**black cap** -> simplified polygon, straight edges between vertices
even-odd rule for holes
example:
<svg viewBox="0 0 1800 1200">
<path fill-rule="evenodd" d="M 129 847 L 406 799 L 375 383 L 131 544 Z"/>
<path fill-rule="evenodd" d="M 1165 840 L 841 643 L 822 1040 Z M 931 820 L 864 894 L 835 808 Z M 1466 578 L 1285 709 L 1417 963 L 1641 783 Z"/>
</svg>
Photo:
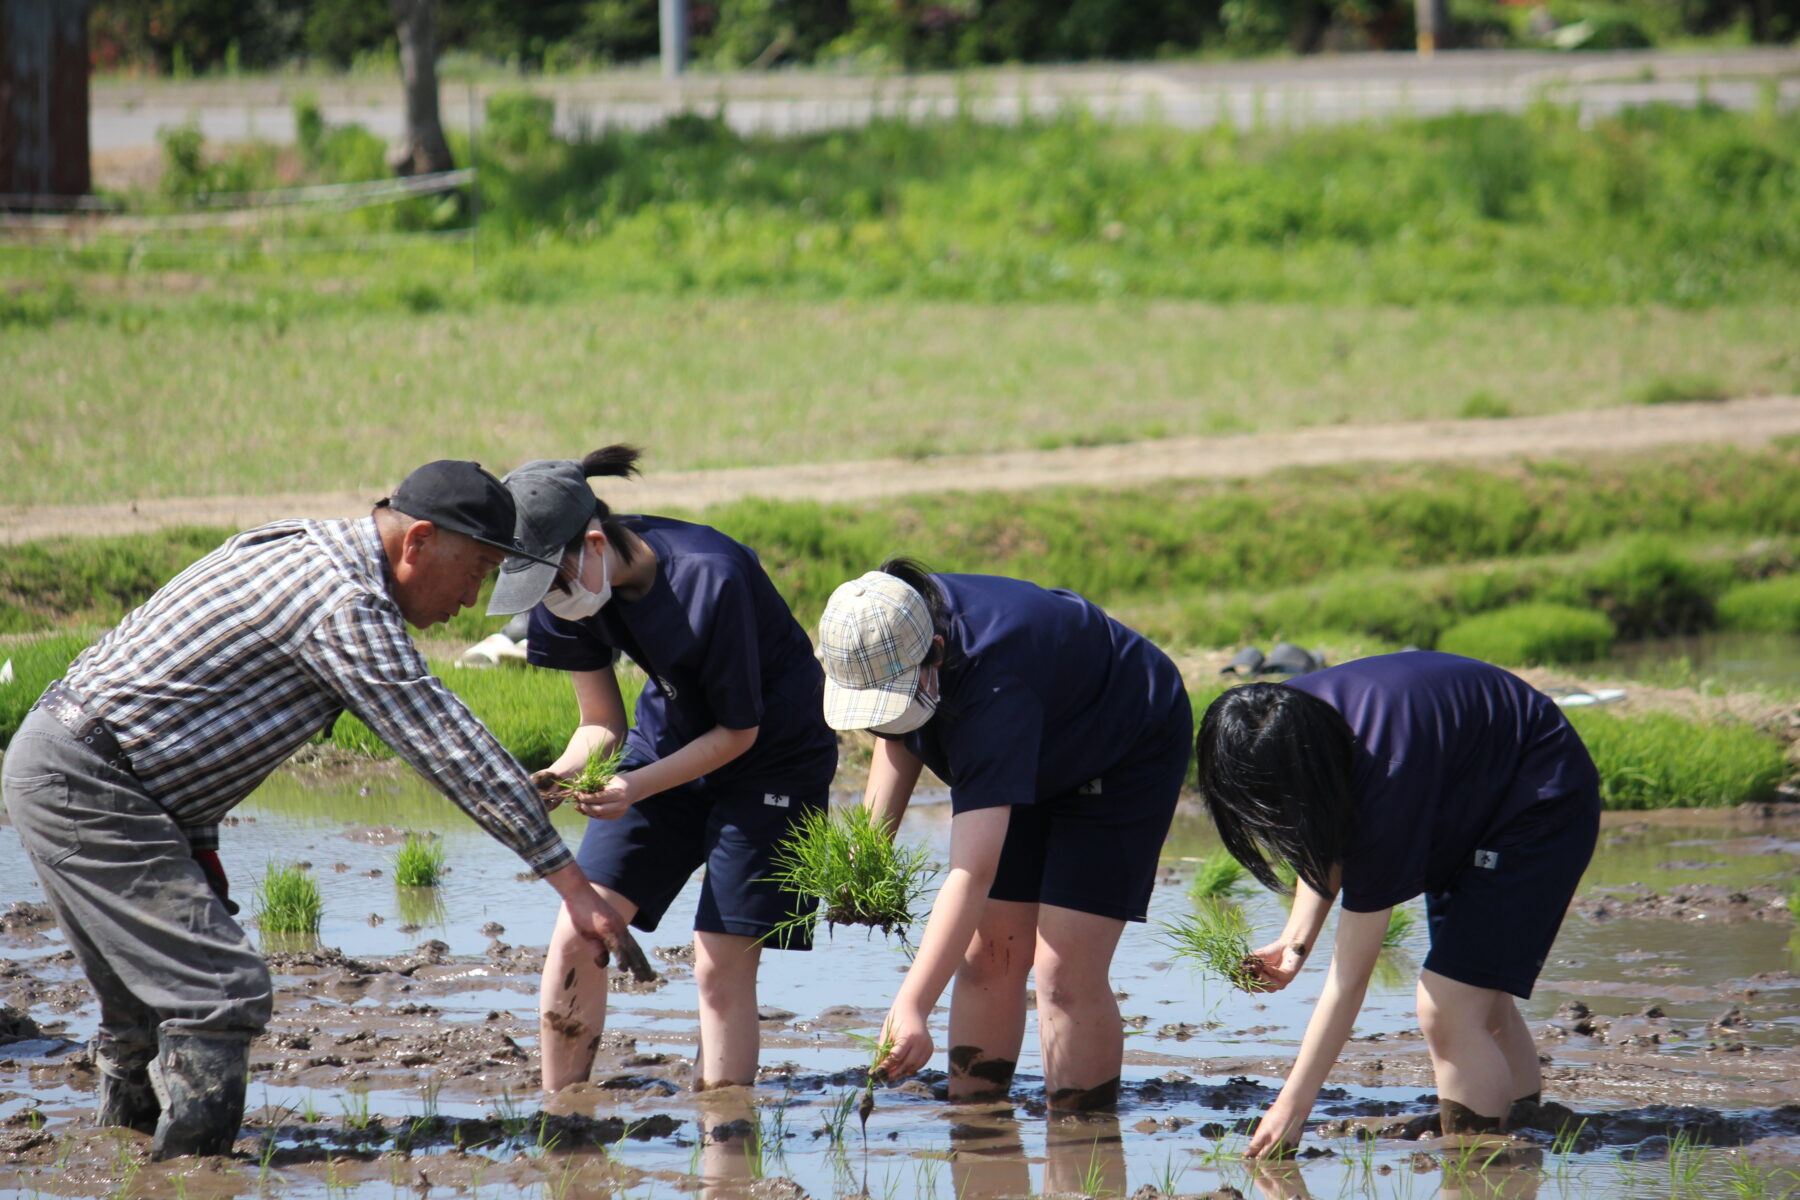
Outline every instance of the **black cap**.
<svg viewBox="0 0 1800 1200">
<path fill-rule="evenodd" d="M 513 498 L 501 482 L 473 461 L 439 460 L 420 467 L 407 476 L 390 497 L 379 502 L 418 520 L 422 520 L 514 555 L 526 554 L 514 539 L 516 514 Z"/>
</svg>

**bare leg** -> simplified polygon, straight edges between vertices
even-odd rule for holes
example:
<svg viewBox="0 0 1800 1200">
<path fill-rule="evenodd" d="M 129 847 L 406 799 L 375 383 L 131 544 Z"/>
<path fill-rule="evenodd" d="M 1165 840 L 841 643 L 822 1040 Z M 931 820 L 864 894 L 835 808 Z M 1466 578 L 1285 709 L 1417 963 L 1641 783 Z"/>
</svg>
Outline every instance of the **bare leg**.
<svg viewBox="0 0 1800 1200">
<path fill-rule="evenodd" d="M 1040 905 L 1036 959 L 1039 1028 L 1043 1049 L 1047 1097 L 1052 1108 L 1079 1110 L 1109 1107 L 1116 1105 L 1123 1050 L 1122 1018 L 1109 979 L 1110 964 L 1125 922 L 1051 905 Z"/>
<path fill-rule="evenodd" d="M 949 1023 L 949 1098 L 953 1103 L 1004 1097 L 1008 1092 L 1022 1043 L 1025 1024 L 1026 981 L 1032 969 L 1038 905 L 990 900 L 956 977 Z"/>
<path fill-rule="evenodd" d="M 608 994 L 606 970 L 597 963 L 593 945 L 576 932 L 565 909 L 559 909 L 540 984 L 540 1033 L 541 1085 L 547 1093 L 589 1079 L 605 1022 Z M 628 922 L 637 913 L 637 905 L 609 888 L 593 884 L 596 892 Z"/>
<path fill-rule="evenodd" d="M 700 1023 L 699 1088 L 754 1084 L 758 1061 L 759 1039 L 756 986 L 761 944 L 752 937 L 709 932 L 695 933 L 695 959 Z"/>
<path fill-rule="evenodd" d="M 1444 1133 L 1499 1131 L 1509 1113 L 1513 1094 L 1513 1070 L 1507 1054 L 1492 1029 L 1496 1001 L 1505 994 L 1461 983 L 1428 970 L 1422 972 L 1417 992 L 1418 1015 L 1436 1073 Z"/>
<path fill-rule="evenodd" d="M 1511 1099 L 1517 1101 L 1542 1093 L 1542 1077 L 1536 1044 L 1512 996 L 1505 993 L 1497 993 L 1490 1021 L 1490 1030 L 1506 1057 L 1511 1073 Z"/>
</svg>

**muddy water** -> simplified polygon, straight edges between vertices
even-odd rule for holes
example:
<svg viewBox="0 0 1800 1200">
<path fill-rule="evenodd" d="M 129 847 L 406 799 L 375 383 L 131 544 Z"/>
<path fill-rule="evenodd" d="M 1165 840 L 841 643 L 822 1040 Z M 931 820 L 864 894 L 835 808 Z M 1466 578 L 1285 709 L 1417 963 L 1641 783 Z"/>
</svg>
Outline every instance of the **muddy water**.
<svg viewBox="0 0 1800 1200">
<path fill-rule="evenodd" d="M 1799 1180 L 1800 1065 L 1800 956 L 1782 896 L 1800 858 L 1800 819 L 1780 815 L 1679 813 L 1609 818 L 1598 857 L 1527 1015 L 1546 1057 L 1546 1098 L 1557 1103 L 1502 1156 L 1443 1148 L 1427 1132 L 1433 1086 L 1411 1003 L 1424 928 L 1387 956 L 1299 1164 L 1252 1178 L 1236 1160 L 1244 1126 L 1274 1094 L 1322 983 L 1317 969 L 1283 994 L 1247 998 L 1171 962 L 1156 923 L 1184 911 L 1192 861 L 1215 847 L 1202 818 L 1178 820 L 1149 925 L 1127 929 L 1113 976 L 1130 1030 L 1118 1117 L 1053 1120 L 1044 1115 L 1041 1060 L 1030 1032 L 1008 1103 L 953 1107 L 933 1095 L 942 1073 L 875 1090 L 865 1138 L 857 1120 L 866 1054 L 851 1036 L 875 1033 L 906 958 L 881 937 L 841 929 L 811 954 L 768 953 L 762 974 L 764 1079 L 755 1088 L 691 1093 L 696 1018 L 688 954 L 695 885 L 644 943 L 666 981 L 617 993 L 595 1080 L 542 1105 L 535 1089 L 535 987 L 554 896 L 444 801 L 404 774 L 373 770 L 331 779 L 299 771 L 272 779 L 224 832 L 224 857 L 245 900 L 267 861 L 309 863 L 327 898 L 318 941 L 267 947 L 280 989 L 276 1021 L 255 1052 L 246 1133 L 230 1161 L 148 1165 L 141 1136 L 91 1129 L 93 1072 L 84 1049 L 97 1015 L 58 931 L 22 910 L 0 922 L 0 1000 L 30 1017 L 0 1053 L 0 1194 L 73 1196 L 534 1194 L 544 1196 L 750 1195 L 1004 1197 L 1038 1193 L 1131 1194 L 1145 1187 L 1195 1194 L 1230 1186 L 1245 1195 L 1778 1195 Z M 441 836 L 451 872 L 438 889 L 396 889 L 391 874 L 400 830 Z M 10 828 L 0 827 L 0 902 L 40 896 Z M 945 850 L 949 810 L 926 797 L 909 815 L 905 835 Z M 1239 900 L 1258 932 L 1274 934 L 1283 912 L 1270 897 Z M 1581 1133 L 1568 1145 L 1551 1144 L 1563 1125 Z"/>
</svg>

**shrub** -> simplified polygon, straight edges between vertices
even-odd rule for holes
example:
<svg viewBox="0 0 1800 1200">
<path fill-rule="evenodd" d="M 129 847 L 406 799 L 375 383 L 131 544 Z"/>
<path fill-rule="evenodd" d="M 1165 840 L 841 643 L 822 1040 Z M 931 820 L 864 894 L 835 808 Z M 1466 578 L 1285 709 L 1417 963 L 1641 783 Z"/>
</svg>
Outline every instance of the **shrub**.
<svg viewBox="0 0 1800 1200">
<path fill-rule="evenodd" d="M 1618 634 L 1629 639 L 1696 632 L 1707 627 L 1712 620 L 1712 595 L 1718 590 L 1717 571 L 1708 571 L 1692 560 L 1681 556 L 1660 538 L 1642 537 L 1628 542 L 1586 571 L 1581 580 L 1591 601 L 1611 618 Z"/>
<path fill-rule="evenodd" d="M 439 884 L 445 871 L 445 851 L 441 842 L 409 832 L 396 856 L 394 879 L 396 884 L 403 887 L 430 887 Z"/>
<path fill-rule="evenodd" d="M 1600 613 L 1558 604 L 1536 603 L 1510 607 L 1468 618 L 1446 630 L 1438 640 L 1437 649 L 1508 666 L 1591 661 L 1606 654 L 1615 636 L 1611 622 Z"/>
<path fill-rule="evenodd" d="M 1717 602 L 1716 614 L 1721 627 L 1731 631 L 1800 634 L 1800 574 L 1761 580 L 1736 586 L 1726 591 Z"/>
<path fill-rule="evenodd" d="M 1629 810 L 1692 806 L 1719 807 L 1766 800 L 1789 770 L 1781 743 L 1746 726 L 1700 723 L 1664 713 L 1624 715 L 1591 709 L 1578 709 L 1567 712 L 1599 769 L 1603 799 L 1607 808 Z"/>
<path fill-rule="evenodd" d="M 322 907 L 322 895 L 316 883 L 306 872 L 296 865 L 280 866 L 270 863 L 254 895 L 259 928 L 266 934 L 316 934 L 319 930 Z"/>
</svg>

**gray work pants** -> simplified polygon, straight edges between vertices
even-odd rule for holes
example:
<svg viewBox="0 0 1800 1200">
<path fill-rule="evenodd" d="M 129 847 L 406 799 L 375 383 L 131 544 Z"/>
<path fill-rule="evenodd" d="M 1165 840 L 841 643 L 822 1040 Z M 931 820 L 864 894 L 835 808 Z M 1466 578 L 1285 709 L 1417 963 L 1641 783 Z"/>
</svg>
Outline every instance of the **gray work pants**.
<svg viewBox="0 0 1800 1200">
<path fill-rule="evenodd" d="M 97 995 L 100 1008 L 99 1053 L 105 1064 L 122 1073 L 143 1066 L 156 1054 L 158 1033 L 253 1037 L 265 1027 L 272 1013 L 271 981 L 265 963 L 210 888 L 182 830 L 129 774 L 110 767 L 48 714 L 36 710 L 27 716 L 7 751 L 0 786 L 10 818 L 32 860 L 48 902 Z"/>
</svg>

